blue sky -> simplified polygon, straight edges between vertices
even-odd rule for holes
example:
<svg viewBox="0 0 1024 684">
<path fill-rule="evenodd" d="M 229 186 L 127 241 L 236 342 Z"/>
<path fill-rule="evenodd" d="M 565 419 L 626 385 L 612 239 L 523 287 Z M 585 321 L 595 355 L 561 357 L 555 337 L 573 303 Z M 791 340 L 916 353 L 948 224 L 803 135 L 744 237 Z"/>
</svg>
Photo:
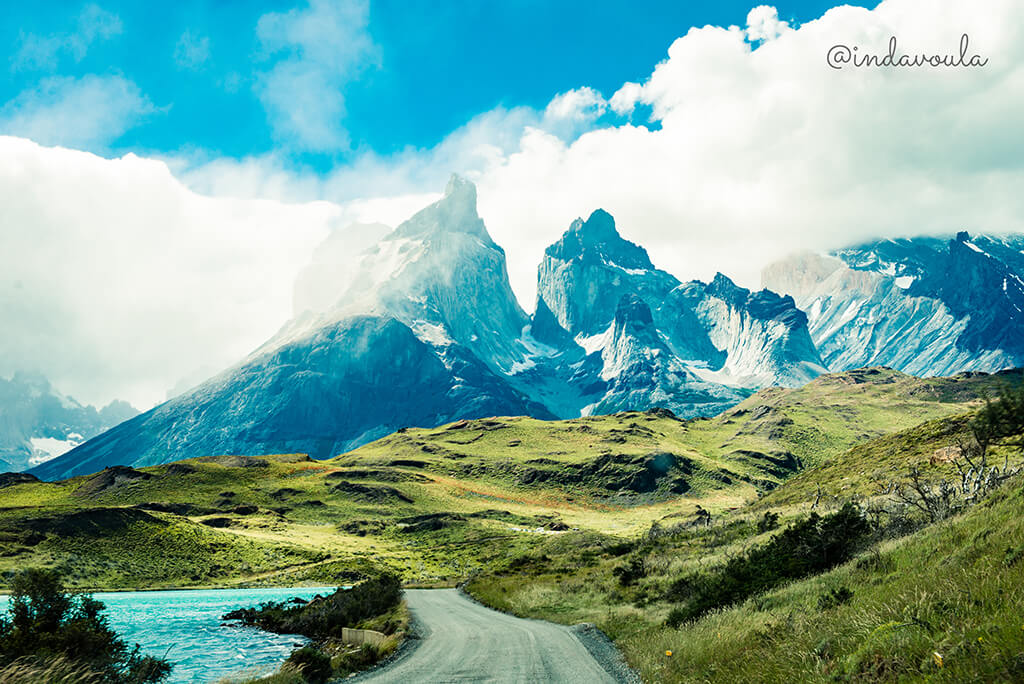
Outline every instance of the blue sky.
<svg viewBox="0 0 1024 684">
<path fill-rule="evenodd" d="M 51 124 L 50 141 L 110 155 L 128 151 L 240 158 L 274 151 L 293 164 L 326 171 L 368 150 L 385 156 L 405 148 L 429 148 L 475 116 L 494 109 L 524 106 L 542 109 L 554 95 L 586 84 L 610 96 L 624 81 L 642 81 L 666 54 L 667 47 L 691 26 L 743 24 L 751 2 L 690 2 L 657 0 L 644 3 L 518 0 L 500 2 L 396 0 L 333 3 L 351 8 L 339 16 L 341 31 L 329 26 L 317 37 L 324 96 L 335 100 L 325 114 L 333 130 L 311 143 L 291 127 L 280 125 L 282 103 L 262 91 L 268 74 L 294 60 L 308 60 L 313 47 L 286 26 L 289 12 L 310 12 L 306 2 L 182 2 L 148 3 L 101 0 L 96 3 L 7 3 L 1 29 L 4 44 L 10 46 L 8 74 L 0 83 L 8 117 L 15 108 L 59 98 L 59 87 L 69 87 L 73 79 L 117 79 L 116 96 L 128 99 L 125 112 L 101 132 L 63 139 L 60 122 Z M 794 24 L 820 16 L 833 2 L 794 2 L 778 6 L 780 17 Z M 266 14 L 281 18 L 276 29 Z"/>
</svg>

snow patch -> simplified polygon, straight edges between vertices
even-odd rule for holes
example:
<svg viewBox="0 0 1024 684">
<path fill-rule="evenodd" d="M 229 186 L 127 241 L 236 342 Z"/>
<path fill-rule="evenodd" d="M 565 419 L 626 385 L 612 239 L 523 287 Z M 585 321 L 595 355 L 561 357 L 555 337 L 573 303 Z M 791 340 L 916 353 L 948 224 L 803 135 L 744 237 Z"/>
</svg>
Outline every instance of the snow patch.
<svg viewBox="0 0 1024 684">
<path fill-rule="evenodd" d="M 418 339 L 426 343 L 435 346 L 446 346 L 454 343 L 452 339 L 447 332 L 443 325 L 430 323 L 423 321 L 417 321 L 412 324 L 411 328 Z"/>
<path fill-rule="evenodd" d="M 903 289 L 908 289 L 913 283 L 916 279 L 915 276 L 902 276 L 895 278 L 895 284 L 899 287 Z"/>
<path fill-rule="evenodd" d="M 29 460 L 29 465 L 34 466 L 60 456 L 81 444 L 81 436 L 76 433 L 68 434 L 68 439 L 62 440 L 54 438 L 44 437 L 34 437 L 30 438 L 33 453 Z M 72 439 L 76 437 L 80 439 Z"/>
<path fill-rule="evenodd" d="M 822 310 L 822 302 L 821 298 L 814 299 L 814 301 L 809 312 L 809 319 L 812 321 L 816 320 L 820 317 Z"/>
<path fill-rule="evenodd" d="M 576 336 L 574 340 L 579 346 L 583 348 L 588 355 L 600 350 L 607 346 L 611 340 L 614 332 L 614 323 L 605 331 L 596 335 L 586 336 L 581 334 Z"/>
</svg>

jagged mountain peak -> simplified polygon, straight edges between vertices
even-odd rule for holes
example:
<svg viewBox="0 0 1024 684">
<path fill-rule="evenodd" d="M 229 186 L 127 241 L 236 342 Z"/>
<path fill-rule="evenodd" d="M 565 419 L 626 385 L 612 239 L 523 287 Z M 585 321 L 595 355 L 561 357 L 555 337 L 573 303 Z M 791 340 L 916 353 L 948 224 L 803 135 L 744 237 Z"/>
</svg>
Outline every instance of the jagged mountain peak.
<svg viewBox="0 0 1024 684">
<path fill-rule="evenodd" d="M 0 376 L 0 471 L 20 471 L 58 456 L 89 438 L 137 414 L 136 410 L 125 402 L 116 400 L 100 410 L 91 405 L 85 405 L 57 391 L 47 377 L 35 371 L 17 371 L 9 381 Z"/>
<path fill-rule="evenodd" d="M 613 216 L 602 208 L 597 208 L 585 221 L 579 217 L 572 223 L 570 230 L 580 235 L 581 239 L 592 244 L 596 244 L 604 242 L 617 241 L 622 239 L 617 230 Z"/>
<path fill-rule="evenodd" d="M 452 173 L 449 179 L 444 192 L 444 198 L 458 197 L 463 201 L 473 204 L 475 207 L 477 197 L 475 184 L 456 173 Z"/>
<path fill-rule="evenodd" d="M 578 259 L 633 270 L 653 270 L 654 266 L 644 248 L 623 238 L 618 231 L 613 216 L 606 211 L 599 208 L 592 212 L 588 219 L 576 218 L 559 241 L 548 247 L 545 255 L 564 261 Z"/>
<path fill-rule="evenodd" d="M 713 279 L 705 288 L 706 293 L 732 303 L 741 303 L 745 301 L 750 291 L 737 285 L 735 282 L 720 272 L 717 272 Z"/>
<path fill-rule="evenodd" d="M 477 195 L 475 185 L 470 181 L 453 173 L 447 184 L 444 195 L 441 199 L 418 212 L 399 226 L 385 240 L 393 240 L 399 238 L 423 238 L 448 234 L 462 233 L 477 237 L 488 246 L 502 251 L 493 241 L 477 211 Z"/>
<path fill-rule="evenodd" d="M 717 273 L 711 283 L 706 286 L 705 293 L 718 298 L 737 308 L 742 309 L 755 318 L 762 320 L 778 320 L 794 327 L 801 327 L 807 323 L 806 314 L 796 307 L 793 297 L 786 295 L 780 295 L 768 289 L 753 291 L 738 285 L 722 273 Z"/>
</svg>

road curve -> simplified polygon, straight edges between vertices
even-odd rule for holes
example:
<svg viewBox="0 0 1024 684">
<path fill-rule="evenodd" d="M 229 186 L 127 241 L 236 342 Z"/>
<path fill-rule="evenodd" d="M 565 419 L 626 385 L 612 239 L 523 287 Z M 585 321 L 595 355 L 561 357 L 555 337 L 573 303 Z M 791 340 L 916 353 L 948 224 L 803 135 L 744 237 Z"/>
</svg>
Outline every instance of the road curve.
<svg viewBox="0 0 1024 684">
<path fill-rule="evenodd" d="M 570 628 L 542 621 L 522 619 L 488 609 L 470 600 L 455 589 L 406 590 L 405 598 L 416 622 L 418 642 L 390 664 L 353 679 L 359 683 L 400 682 L 420 683 L 479 682 L 524 683 L 555 682 L 567 684 L 613 683 L 617 682 L 591 654 Z"/>
</svg>

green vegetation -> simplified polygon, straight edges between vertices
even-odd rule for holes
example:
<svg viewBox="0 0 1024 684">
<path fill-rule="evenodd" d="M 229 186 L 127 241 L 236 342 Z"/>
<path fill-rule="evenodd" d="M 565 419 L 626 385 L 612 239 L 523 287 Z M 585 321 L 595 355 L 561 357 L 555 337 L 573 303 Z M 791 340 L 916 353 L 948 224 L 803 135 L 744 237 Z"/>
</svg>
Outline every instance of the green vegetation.
<svg viewBox="0 0 1024 684">
<path fill-rule="evenodd" d="M 329 680 L 334 674 L 330 656 L 314 646 L 304 646 L 293 651 L 285 662 L 288 669 L 294 669 L 304 680 L 313 684 L 320 684 Z"/>
<path fill-rule="evenodd" d="M 848 560 L 868 535 L 871 527 L 862 512 L 850 503 L 837 512 L 821 517 L 815 513 L 792 524 L 765 544 L 730 559 L 722 566 L 709 571 L 694 572 L 673 581 L 664 598 L 681 604 L 670 613 L 666 623 L 674 627 L 702 616 L 715 609 L 732 605 L 793 579 L 797 579 L 822 572 Z"/>
<path fill-rule="evenodd" d="M 609 635 L 648 681 L 1004 680 L 1024 677 L 1014 659 L 1024 652 L 1023 597 L 1024 540 L 1020 442 L 1021 390 L 1006 388 L 1021 372 L 920 380 L 886 369 L 865 369 L 821 377 L 799 389 L 765 389 L 717 418 L 682 421 L 660 410 L 547 422 L 517 416 L 465 421 L 430 429 L 410 428 L 324 462 L 296 455 L 202 457 L 149 468 L 115 468 L 62 482 L 0 481 L 0 582 L 9 586 L 15 569 L 29 564 L 62 569 L 72 586 L 96 588 L 364 583 L 389 574 L 412 586 L 451 586 L 469 577 L 468 589 L 484 602 L 507 611 L 566 623 L 593 622 Z M 267 681 L 303 681 L 330 659 L 333 674 L 357 671 L 396 647 L 408 617 L 400 605 L 365 620 L 358 609 L 342 621 L 393 635 L 380 647 L 353 647 L 326 636 Z M 330 633 L 330 619 L 310 611 L 302 618 Z M 275 620 L 299 620 L 295 607 L 277 606 Z"/>
<path fill-rule="evenodd" d="M 668 517 L 653 526 L 631 546 L 599 546 L 568 534 L 471 581 L 469 591 L 486 603 L 517 614 L 567 623 L 593 622 L 612 637 L 646 681 L 822 681 L 1018 681 L 1024 679 L 1024 527 L 1024 478 L 1019 473 L 1019 435 L 1003 428 L 984 455 L 1003 462 L 999 467 L 977 459 L 977 445 L 965 440 L 972 435 L 985 442 L 984 426 L 1009 406 L 990 401 L 976 416 L 960 415 L 868 441 L 797 476 L 749 506 L 719 516 L 710 527 L 696 516 Z M 940 516 L 927 503 L 936 497 L 947 497 Z M 826 535 L 822 521 L 844 521 Z M 844 495 L 859 502 L 857 507 L 843 502 Z M 835 512 L 819 515 L 814 506 Z M 923 446 L 914 438 L 928 436 Z"/>
<path fill-rule="evenodd" d="M 88 596 L 68 594 L 58 572 L 51 570 L 29 569 L 16 574 L 11 584 L 12 592 L 7 618 L 0 618 L 0 681 L 31 681 L 31 677 L 63 676 L 73 681 L 93 681 L 114 684 L 144 684 L 164 680 L 172 669 L 166 661 L 139 653 L 138 647 L 131 649 L 110 629 L 103 614 L 103 604 Z M 38 679 L 35 681 L 60 681 L 56 679 Z"/>
<path fill-rule="evenodd" d="M 358 628 L 360 624 L 391 611 L 401 602 L 401 581 L 392 574 L 369 579 L 349 589 L 340 588 L 327 597 L 318 597 L 306 603 L 282 602 L 268 602 L 256 608 L 233 611 L 223 617 L 227 620 L 237 620 L 246 625 L 255 626 L 267 631 L 285 634 L 300 634 L 315 639 L 341 638 L 342 628 Z"/>
<path fill-rule="evenodd" d="M 519 417 L 466 421 L 430 429 L 410 428 L 328 461 L 313 461 L 304 455 L 212 456 L 138 469 L 119 467 L 57 483 L 11 481 L 4 486 L 0 510 L 0 587 L 8 583 L 14 569 L 28 565 L 60 568 L 71 586 L 90 589 L 322 584 L 344 579 L 353 582 L 388 571 L 421 586 L 449 585 L 530 552 L 549 537 L 577 530 L 616 539 L 636 537 L 656 522 L 689 516 L 701 508 L 716 521 L 748 505 L 775 507 L 801 504 L 822 487 L 832 496 L 869 495 L 904 469 L 908 458 L 924 459 L 966 430 L 966 416 L 1013 375 L 918 379 L 880 368 L 824 376 L 800 389 L 765 389 L 718 418 L 682 421 L 661 410 L 548 422 Z M 872 461 L 865 474 L 866 455 L 850 449 L 871 449 Z"/>
<path fill-rule="evenodd" d="M 266 603 L 254 609 L 241 609 L 227 613 L 223 618 L 277 633 L 303 635 L 313 639 L 313 643 L 296 649 L 270 681 L 295 679 L 316 684 L 368 668 L 393 651 L 404 637 L 408 626 L 408 615 L 401 601 L 402 589 L 400 579 L 392 574 L 368 579 L 350 589 L 340 588 L 326 598 L 319 596 L 308 602 L 296 600 Z M 383 643 L 352 646 L 346 643 L 344 628 L 370 630 L 388 636 Z"/>
</svg>

